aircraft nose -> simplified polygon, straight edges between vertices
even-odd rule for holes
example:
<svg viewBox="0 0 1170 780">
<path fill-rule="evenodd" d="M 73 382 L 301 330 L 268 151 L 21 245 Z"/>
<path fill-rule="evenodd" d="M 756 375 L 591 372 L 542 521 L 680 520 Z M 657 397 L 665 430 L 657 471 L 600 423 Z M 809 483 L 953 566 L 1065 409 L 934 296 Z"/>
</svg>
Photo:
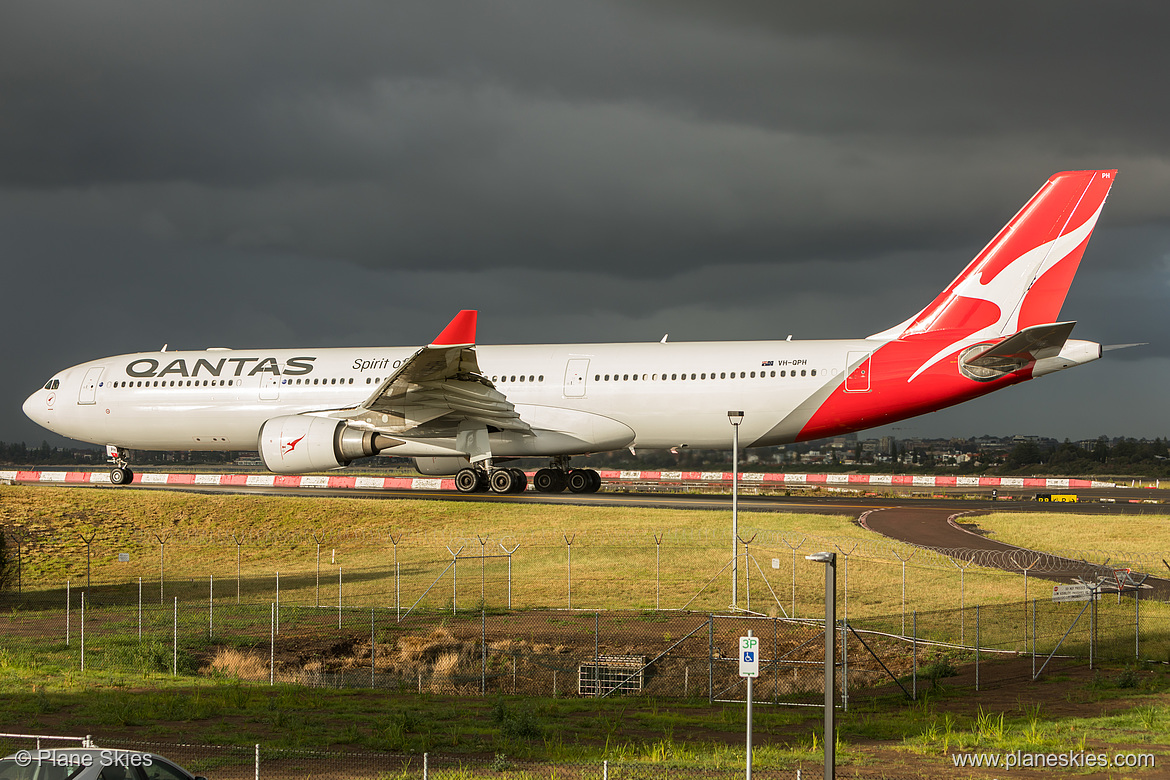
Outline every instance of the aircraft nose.
<svg viewBox="0 0 1170 780">
<path fill-rule="evenodd" d="M 26 417 L 40 425 L 47 426 L 48 422 L 47 410 L 49 407 L 49 400 L 48 395 L 53 394 L 48 391 L 39 390 L 28 397 L 22 405 L 22 410 Z"/>
<path fill-rule="evenodd" d="M 26 399 L 22 406 L 23 413 L 30 419 L 36 421 L 33 411 L 34 404 L 36 400 L 37 393 L 34 393 Z"/>
</svg>

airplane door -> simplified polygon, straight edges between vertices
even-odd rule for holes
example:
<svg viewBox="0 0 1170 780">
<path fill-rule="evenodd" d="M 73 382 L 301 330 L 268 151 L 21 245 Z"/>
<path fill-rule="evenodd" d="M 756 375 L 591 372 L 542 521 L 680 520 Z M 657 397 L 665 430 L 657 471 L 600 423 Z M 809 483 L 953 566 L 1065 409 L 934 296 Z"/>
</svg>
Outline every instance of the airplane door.
<svg viewBox="0 0 1170 780">
<path fill-rule="evenodd" d="M 78 405 L 88 405 L 95 404 L 97 384 L 100 377 L 104 370 L 104 367 L 93 367 L 88 369 L 81 383 L 78 401 Z"/>
<path fill-rule="evenodd" d="M 589 358 L 572 358 L 567 361 L 564 380 L 564 388 L 563 393 L 564 397 L 584 397 L 586 393 L 586 385 L 589 362 Z"/>
<path fill-rule="evenodd" d="M 275 374 L 265 372 L 260 375 L 260 386 L 259 399 L 265 401 L 278 400 L 281 377 Z"/>
<path fill-rule="evenodd" d="M 870 392 L 871 386 L 872 352 L 853 351 L 848 353 L 847 358 L 845 386 L 844 391 L 849 392 Z M 849 369 L 856 364 L 856 368 Z"/>
</svg>

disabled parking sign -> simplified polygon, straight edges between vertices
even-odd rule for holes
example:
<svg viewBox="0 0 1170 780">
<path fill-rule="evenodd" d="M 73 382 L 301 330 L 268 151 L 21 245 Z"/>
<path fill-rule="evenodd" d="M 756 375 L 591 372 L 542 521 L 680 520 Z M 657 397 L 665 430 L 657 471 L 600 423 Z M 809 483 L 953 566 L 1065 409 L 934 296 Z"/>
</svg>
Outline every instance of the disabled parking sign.
<svg viewBox="0 0 1170 780">
<path fill-rule="evenodd" d="M 739 676 L 747 678 L 754 678 L 759 676 L 759 638 L 753 636 L 739 637 Z"/>
</svg>

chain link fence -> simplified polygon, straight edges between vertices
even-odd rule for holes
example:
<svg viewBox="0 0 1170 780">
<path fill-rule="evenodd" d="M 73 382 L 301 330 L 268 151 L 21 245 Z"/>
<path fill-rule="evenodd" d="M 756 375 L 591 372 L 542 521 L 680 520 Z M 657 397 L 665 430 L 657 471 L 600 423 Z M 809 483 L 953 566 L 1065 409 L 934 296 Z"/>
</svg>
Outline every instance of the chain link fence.
<svg viewBox="0 0 1170 780">
<path fill-rule="evenodd" d="M 636 608 L 717 611 L 727 606 L 732 584 L 732 549 L 724 535 L 697 529 L 592 533 L 565 531 L 463 536 L 334 531 L 274 534 L 124 530 L 116 541 L 98 531 L 58 534 L 23 528 L 9 534 L 16 565 L 16 593 L 0 595 L 0 606 L 43 597 L 41 592 L 83 587 L 95 603 L 134 603 L 142 586 L 145 601 L 215 599 L 226 603 L 393 606 L 396 611 L 489 608 Z M 824 549 L 841 557 L 841 610 L 846 617 L 1030 600 L 1052 580 L 1109 578 L 1119 569 L 1155 574 L 1168 568 L 1159 554 L 1106 550 L 1065 550 L 1039 554 L 1024 550 L 928 549 L 890 540 L 796 534 L 762 529 L 743 535 L 750 543 L 736 546 L 735 582 L 741 601 L 737 606 L 768 615 L 792 618 L 820 615 L 817 565 L 804 560 L 807 553 Z M 1168 582 L 1151 578 L 1157 598 L 1170 598 Z"/>
<path fill-rule="evenodd" d="M 407 692 L 481 696 L 499 694 L 606 697 L 636 695 L 715 701 L 743 701 L 745 681 L 738 676 L 738 638 L 750 632 L 761 640 L 761 671 L 754 692 L 760 702 L 819 706 L 823 701 L 823 620 L 673 611 L 490 610 L 416 611 L 400 616 L 396 608 L 192 602 L 106 604 L 90 602 L 82 592 L 70 594 L 70 605 L 27 604 L 0 614 L 0 650 L 7 662 L 51 670 L 173 676 L 201 676 L 265 684 L 384 689 Z M 902 692 L 913 697 L 921 680 L 977 688 L 995 686 L 1075 666 L 1170 658 L 1170 619 L 1164 606 L 1127 595 L 1090 602 L 1031 601 L 928 612 L 910 612 L 904 632 L 901 613 L 839 622 L 837 683 L 843 704 L 852 696 Z"/>
</svg>

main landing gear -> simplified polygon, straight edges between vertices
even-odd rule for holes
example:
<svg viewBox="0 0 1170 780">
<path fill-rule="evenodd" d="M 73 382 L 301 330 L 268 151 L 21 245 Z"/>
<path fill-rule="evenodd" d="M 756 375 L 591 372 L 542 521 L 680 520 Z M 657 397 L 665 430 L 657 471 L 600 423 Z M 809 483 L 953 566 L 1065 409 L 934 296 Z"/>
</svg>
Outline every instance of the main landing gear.
<svg viewBox="0 0 1170 780">
<path fill-rule="evenodd" d="M 115 445 L 107 445 L 107 452 L 108 462 L 113 465 L 109 476 L 111 485 L 120 486 L 131 483 L 134 475 L 128 464 L 125 451 L 120 451 Z"/>
<path fill-rule="evenodd" d="M 522 492 L 527 488 L 528 482 L 526 474 L 518 468 L 496 468 L 489 471 L 483 468 L 468 467 L 461 470 L 456 474 L 455 479 L 456 488 L 462 493 L 492 492 L 500 494 L 518 493 Z"/>
<path fill-rule="evenodd" d="M 461 470 L 455 476 L 456 487 L 460 493 L 493 492 L 499 494 L 522 493 L 528 486 L 527 476 L 522 470 L 514 468 L 495 468 L 489 471 L 483 468 L 468 467 Z M 601 488 L 601 476 L 592 469 L 543 468 L 537 471 L 533 479 L 533 485 L 537 492 L 548 493 L 563 492 L 566 488 L 573 493 L 595 493 Z"/>
</svg>

